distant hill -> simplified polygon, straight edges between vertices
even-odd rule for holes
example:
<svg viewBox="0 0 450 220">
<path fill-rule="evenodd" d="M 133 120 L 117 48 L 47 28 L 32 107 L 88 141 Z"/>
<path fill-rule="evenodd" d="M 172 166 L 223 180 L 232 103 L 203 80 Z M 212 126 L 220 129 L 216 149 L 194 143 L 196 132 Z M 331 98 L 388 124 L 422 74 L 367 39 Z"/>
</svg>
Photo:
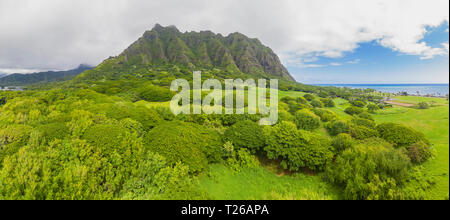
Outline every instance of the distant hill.
<svg viewBox="0 0 450 220">
<path fill-rule="evenodd" d="M 5 76 L 7 75 L 5 74 L 0 73 L 0 78 L 4 77 Z"/>
<path fill-rule="evenodd" d="M 12 74 L 0 77 L 0 86 L 23 86 L 32 84 L 52 82 L 58 81 L 69 80 L 73 78 L 83 72 L 92 69 L 93 67 L 86 65 L 81 64 L 78 68 L 72 70 L 64 71 L 52 71 L 35 73 L 27 74 Z"/>
<path fill-rule="evenodd" d="M 153 29 L 144 33 L 142 37 L 135 42 L 119 55 L 106 60 L 96 68 L 81 75 L 78 79 L 87 79 L 96 80 L 126 78 L 128 74 L 145 75 L 150 67 L 173 66 L 185 69 L 186 74 L 194 70 L 207 69 L 221 70 L 220 76 L 216 75 L 219 78 L 238 75 L 250 76 L 261 76 L 267 78 L 278 78 L 293 82 L 295 81 L 288 71 L 281 63 L 279 58 L 269 47 L 265 46 L 257 39 L 252 39 L 240 33 L 235 33 L 225 36 L 208 31 L 196 32 L 188 32 L 182 33 L 175 26 L 164 27 L 160 25 L 156 25 Z"/>
</svg>

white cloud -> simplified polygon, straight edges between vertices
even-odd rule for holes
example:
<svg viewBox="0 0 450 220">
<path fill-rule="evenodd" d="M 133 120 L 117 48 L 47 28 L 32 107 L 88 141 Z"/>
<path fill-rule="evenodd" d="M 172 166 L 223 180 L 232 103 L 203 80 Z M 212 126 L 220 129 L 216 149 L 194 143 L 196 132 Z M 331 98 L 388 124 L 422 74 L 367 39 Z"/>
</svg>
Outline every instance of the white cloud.
<svg viewBox="0 0 450 220">
<path fill-rule="evenodd" d="M 286 65 L 292 66 L 300 68 L 316 68 L 323 67 L 326 65 L 319 64 L 315 64 L 313 63 L 319 61 L 319 57 L 315 56 L 304 56 L 304 57 L 296 55 L 295 53 L 290 54 L 292 53 L 285 54 L 281 53 L 280 56 L 281 60 L 283 60 Z"/>
<path fill-rule="evenodd" d="M 307 63 L 315 62 L 319 60 L 319 58 L 317 57 L 304 57 L 303 59 L 302 57 L 302 62 Z"/>
<path fill-rule="evenodd" d="M 448 42 L 446 43 L 442 43 L 443 49 L 444 47 L 447 53 L 448 55 L 449 53 L 449 43 Z"/>
<path fill-rule="evenodd" d="M 302 66 L 305 68 L 318 68 L 323 67 L 326 65 L 318 64 L 306 64 Z"/>
<path fill-rule="evenodd" d="M 357 59 L 347 62 L 349 64 L 356 64 L 360 63 L 361 60 L 360 59 Z"/>
<path fill-rule="evenodd" d="M 50 70 L 44 69 L 29 69 L 11 68 L 0 68 L 0 74 L 13 74 L 15 73 L 22 74 L 34 73 L 48 71 Z"/>
<path fill-rule="evenodd" d="M 329 66 L 342 66 L 342 63 L 334 62 L 329 64 L 331 65 Z"/>
<path fill-rule="evenodd" d="M 280 54 L 284 63 L 291 65 L 301 65 L 320 56 L 337 58 L 358 48 L 358 44 L 375 40 L 383 46 L 404 54 L 416 55 L 425 59 L 440 55 L 448 54 L 448 46 L 434 48 L 421 42 L 427 27 L 435 27 L 449 20 L 449 0 L 373 0 L 369 1 L 353 0 L 283 0 L 279 1 L 265 0 L 249 0 L 245 1 L 233 0 L 153 0 L 149 1 L 133 0 L 72 0 L 59 1 L 55 0 L 0 0 L 0 68 L 32 69 L 67 69 L 75 67 L 81 63 L 95 64 L 110 56 L 119 53 L 156 23 L 164 25 L 176 25 L 181 31 L 200 30 L 210 30 L 224 34 L 238 31 L 257 38 Z"/>
</svg>

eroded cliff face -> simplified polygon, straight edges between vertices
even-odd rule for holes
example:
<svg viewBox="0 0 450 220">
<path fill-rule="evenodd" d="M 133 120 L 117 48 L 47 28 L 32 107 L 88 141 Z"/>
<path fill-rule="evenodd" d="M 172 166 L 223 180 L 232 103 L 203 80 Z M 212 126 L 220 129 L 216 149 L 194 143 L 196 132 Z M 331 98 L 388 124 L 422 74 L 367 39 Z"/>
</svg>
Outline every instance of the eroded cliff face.
<svg viewBox="0 0 450 220">
<path fill-rule="evenodd" d="M 144 33 L 145 34 L 116 58 L 123 64 L 150 64 L 154 65 L 163 64 L 173 64 L 182 65 L 193 68 L 197 67 L 206 68 L 210 67 L 219 68 L 226 68 L 232 70 L 250 74 L 258 74 L 263 73 L 269 76 L 273 76 L 291 81 L 295 81 L 284 66 L 282 65 L 278 56 L 269 48 L 265 46 L 257 39 L 251 39 L 244 35 L 239 33 L 235 33 L 225 36 L 208 31 L 182 33 L 175 26 L 163 27 L 157 24 L 153 29 Z"/>
</svg>

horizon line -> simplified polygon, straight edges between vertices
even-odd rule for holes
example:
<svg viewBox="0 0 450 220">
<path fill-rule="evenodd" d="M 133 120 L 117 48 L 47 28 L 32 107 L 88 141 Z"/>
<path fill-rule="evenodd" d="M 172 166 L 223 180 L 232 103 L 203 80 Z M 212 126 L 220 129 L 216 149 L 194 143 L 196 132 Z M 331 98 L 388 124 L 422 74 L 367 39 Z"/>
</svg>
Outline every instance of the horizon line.
<svg viewBox="0 0 450 220">
<path fill-rule="evenodd" d="M 305 83 L 303 84 L 310 85 L 449 85 L 449 82 L 445 82 L 447 83 Z"/>
</svg>

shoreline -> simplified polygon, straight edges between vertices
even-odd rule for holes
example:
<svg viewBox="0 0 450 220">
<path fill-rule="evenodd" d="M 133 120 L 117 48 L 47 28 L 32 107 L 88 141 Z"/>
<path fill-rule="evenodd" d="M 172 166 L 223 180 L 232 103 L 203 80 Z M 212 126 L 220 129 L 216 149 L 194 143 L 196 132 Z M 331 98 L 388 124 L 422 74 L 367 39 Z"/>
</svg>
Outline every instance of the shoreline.
<svg viewBox="0 0 450 220">
<path fill-rule="evenodd" d="M 446 99 L 448 97 L 444 96 L 439 96 L 425 95 L 418 95 L 408 94 L 408 96 L 416 97 L 431 98 L 442 98 Z"/>
<path fill-rule="evenodd" d="M 449 84 L 443 83 L 438 84 L 425 83 L 420 84 L 310 84 L 308 85 L 317 86 L 330 87 L 347 88 L 359 90 L 371 89 L 376 91 L 374 92 L 389 94 L 395 96 L 404 95 L 418 97 L 442 98 L 446 98 L 449 94 Z"/>
</svg>

